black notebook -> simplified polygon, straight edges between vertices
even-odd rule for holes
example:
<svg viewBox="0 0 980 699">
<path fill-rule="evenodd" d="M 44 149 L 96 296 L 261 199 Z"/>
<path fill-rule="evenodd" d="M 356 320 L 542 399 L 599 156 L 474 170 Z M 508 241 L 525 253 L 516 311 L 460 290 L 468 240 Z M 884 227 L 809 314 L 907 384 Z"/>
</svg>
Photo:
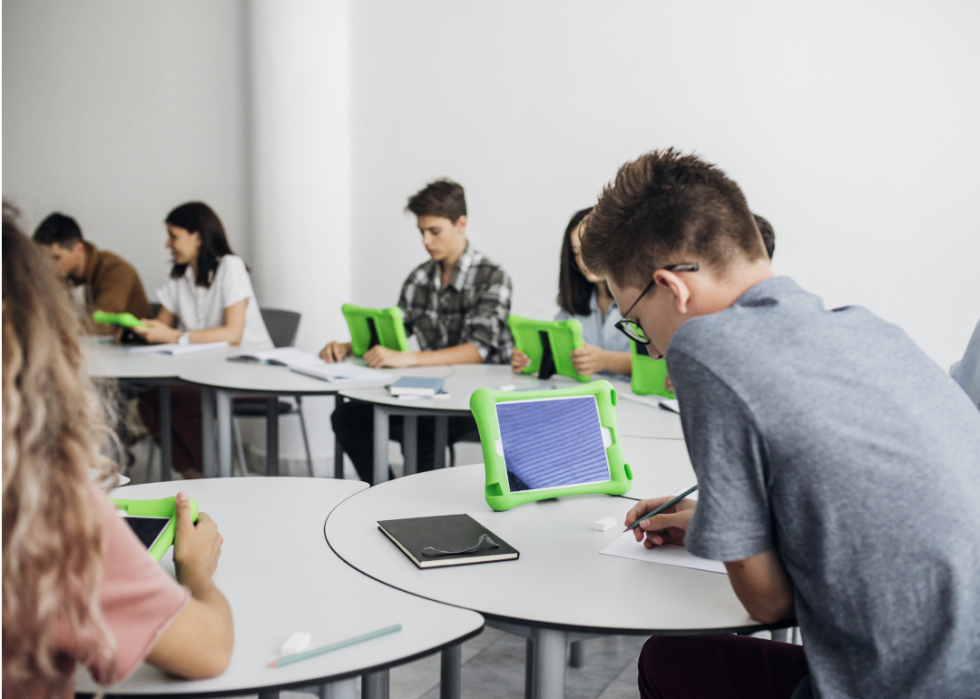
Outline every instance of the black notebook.
<svg viewBox="0 0 980 699">
<path fill-rule="evenodd" d="M 519 552 L 468 515 L 453 515 L 378 521 L 379 529 L 386 535 L 420 568 L 429 568 L 490 562 L 515 559 L 519 558 Z"/>
</svg>

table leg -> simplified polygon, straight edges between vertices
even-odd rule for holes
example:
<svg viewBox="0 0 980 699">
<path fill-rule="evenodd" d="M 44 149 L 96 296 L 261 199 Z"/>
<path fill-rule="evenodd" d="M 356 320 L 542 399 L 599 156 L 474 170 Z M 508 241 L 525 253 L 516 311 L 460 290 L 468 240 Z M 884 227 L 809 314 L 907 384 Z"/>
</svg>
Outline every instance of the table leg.
<svg viewBox="0 0 980 699">
<path fill-rule="evenodd" d="M 169 384 L 159 384 L 160 441 L 161 457 L 161 480 L 170 482 L 172 475 L 172 433 L 171 410 L 170 388 Z"/>
<path fill-rule="evenodd" d="M 215 412 L 215 400 L 214 389 L 207 387 L 202 387 L 201 391 L 202 413 L 202 433 L 203 475 L 207 478 L 213 478 L 216 474 L 215 440 L 213 419 Z"/>
<path fill-rule="evenodd" d="M 533 683 L 534 669 L 534 647 L 532 638 L 526 638 L 526 645 L 525 680 L 525 699 L 533 699 L 534 695 L 534 687 Z"/>
<path fill-rule="evenodd" d="M 565 632 L 557 630 L 539 628 L 533 630 L 533 674 L 532 681 L 534 699 L 563 699 L 565 687 L 565 676 L 567 637 Z"/>
<path fill-rule="evenodd" d="M 374 412 L 373 473 L 372 486 L 387 481 L 389 468 L 388 460 L 389 424 L 388 414 L 383 406 L 375 403 Z"/>
<path fill-rule="evenodd" d="M 456 644 L 444 649 L 441 653 L 440 692 L 440 699 L 460 699 L 461 693 L 461 644 Z"/>
<path fill-rule="evenodd" d="M 448 415 L 437 415 L 435 418 L 435 448 L 434 469 L 441 469 L 446 467 L 446 451 L 448 443 Z"/>
<path fill-rule="evenodd" d="M 356 678 L 351 678 L 323 685 L 320 688 L 319 695 L 321 699 L 356 699 L 357 689 Z"/>
<path fill-rule="evenodd" d="M 232 410 L 233 400 L 229 392 L 217 389 L 215 394 L 218 430 L 217 440 L 218 444 L 218 476 L 224 478 L 232 477 Z"/>
<path fill-rule="evenodd" d="M 388 699 L 389 695 L 389 670 L 383 670 L 378 672 L 368 673 L 361 676 L 361 699 Z"/>
<path fill-rule="evenodd" d="M 792 643 L 792 628 L 785 628 L 783 629 L 776 629 L 771 632 L 771 636 L 772 640 L 787 643 Z"/>
<path fill-rule="evenodd" d="M 335 433 L 334 438 L 334 478 L 339 479 L 344 479 L 344 453 L 343 448 Z M 334 395 L 335 403 L 335 411 L 344 403 L 343 397 L 338 394 Z"/>
<path fill-rule="evenodd" d="M 411 475 L 417 473 L 418 441 L 418 416 L 414 415 L 405 415 L 403 418 L 403 441 L 404 475 Z"/>
<path fill-rule="evenodd" d="M 279 699 L 280 695 L 279 690 L 268 690 L 264 691 L 258 691 L 258 699 Z"/>
<path fill-rule="evenodd" d="M 580 668 L 584 666 L 585 659 L 585 655 L 582 641 L 573 641 L 569 643 L 569 666 L 575 668 Z"/>
<path fill-rule="evenodd" d="M 279 476 L 279 463 L 278 430 L 279 425 L 278 396 L 267 398 L 267 423 L 266 428 L 267 472 L 267 476 Z"/>
</svg>

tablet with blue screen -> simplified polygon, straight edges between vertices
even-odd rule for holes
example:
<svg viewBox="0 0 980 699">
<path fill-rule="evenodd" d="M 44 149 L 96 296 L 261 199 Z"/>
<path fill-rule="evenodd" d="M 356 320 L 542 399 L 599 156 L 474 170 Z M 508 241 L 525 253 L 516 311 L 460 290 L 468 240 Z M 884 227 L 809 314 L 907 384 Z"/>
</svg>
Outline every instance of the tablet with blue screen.
<svg viewBox="0 0 980 699">
<path fill-rule="evenodd" d="M 486 500 L 493 509 L 502 510 L 527 502 L 574 494 L 591 493 L 624 494 L 630 489 L 632 474 L 623 459 L 615 422 L 616 392 L 607 381 L 598 381 L 586 385 L 562 390 L 516 393 L 481 389 L 473 393 L 470 404 L 479 429 L 486 470 Z"/>
</svg>

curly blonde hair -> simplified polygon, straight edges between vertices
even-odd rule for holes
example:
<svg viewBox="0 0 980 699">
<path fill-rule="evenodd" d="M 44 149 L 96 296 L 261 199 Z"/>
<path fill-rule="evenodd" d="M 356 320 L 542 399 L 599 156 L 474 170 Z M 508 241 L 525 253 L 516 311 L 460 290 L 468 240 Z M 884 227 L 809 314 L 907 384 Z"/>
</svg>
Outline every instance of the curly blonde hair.
<svg viewBox="0 0 980 699">
<path fill-rule="evenodd" d="M 102 575 L 103 529 L 95 492 L 89 483 L 89 468 L 94 468 L 111 480 L 116 466 L 99 453 L 109 431 L 95 389 L 85 376 L 78 338 L 79 324 L 67 291 L 34 244 L 16 228 L 14 209 L 3 204 L 2 275 L 3 415 L 2 471 L 3 697 L 64 696 L 72 680 L 76 661 L 82 661 L 108 682 L 115 675 L 115 643 L 99 608 L 98 588 Z M 65 649 L 65 633 L 69 634 L 68 647 L 77 649 L 82 658 Z"/>
</svg>

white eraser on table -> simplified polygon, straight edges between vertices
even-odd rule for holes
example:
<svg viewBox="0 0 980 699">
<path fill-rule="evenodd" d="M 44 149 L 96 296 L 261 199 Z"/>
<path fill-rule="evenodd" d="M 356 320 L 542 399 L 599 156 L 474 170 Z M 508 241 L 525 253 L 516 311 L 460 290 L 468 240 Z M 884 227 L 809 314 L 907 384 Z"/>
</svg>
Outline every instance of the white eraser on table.
<svg viewBox="0 0 980 699">
<path fill-rule="evenodd" d="M 295 632 L 281 645 L 280 652 L 281 657 L 299 654 L 305 650 L 311 644 L 311 633 L 305 632 Z"/>
<path fill-rule="evenodd" d="M 593 523 L 593 529 L 599 531 L 606 531 L 616 526 L 617 522 L 616 518 L 610 517 L 605 517 Z"/>
</svg>

